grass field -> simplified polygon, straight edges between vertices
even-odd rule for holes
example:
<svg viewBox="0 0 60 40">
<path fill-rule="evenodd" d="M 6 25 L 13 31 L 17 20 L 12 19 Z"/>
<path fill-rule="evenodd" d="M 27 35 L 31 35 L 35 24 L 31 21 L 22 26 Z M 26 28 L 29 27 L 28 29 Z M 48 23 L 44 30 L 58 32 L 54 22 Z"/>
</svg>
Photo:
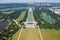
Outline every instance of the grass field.
<svg viewBox="0 0 60 40">
<path fill-rule="evenodd" d="M 60 40 L 60 30 L 50 29 L 41 29 L 41 32 L 44 40 Z"/>
<path fill-rule="evenodd" d="M 41 39 L 39 35 L 39 33 L 37 29 L 31 29 L 27 28 L 29 29 L 25 28 L 27 29 L 23 29 L 20 39 L 21 40 L 40 40 Z M 42 33 L 43 40 L 60 40 L 60 30 L 50 29 L 41 29 L 41 33 Z M 20 30 L 17 31 L 19 32 L 17 32 L 12 36 L 12 40 L 17 40 L 19 35 Z"/>
<path fill-rule="evenodd" d="M 23 19 L 25 15 L 26 11 L 23 11 L 20 15 L 16 20 L 19 21 L 23 20 Z"/>
<path fill-rule="evenodd" d="M 9 11 L 5 12 L 1 12 L 4 14 L 10 14 L 14 12 L 15 11 Z"/>
<path fill-rule="evenodd" d="M 39 34 L 38 29 L 24 29 L 22 32 L 20 40 L 40 40 L 40 38 Z"/>
<path fill-rule="evenodd" d="M 12 36 L 12 40 L 17 40 L 20 32 L 20 30 L 19 30 Z"/>
</svg>

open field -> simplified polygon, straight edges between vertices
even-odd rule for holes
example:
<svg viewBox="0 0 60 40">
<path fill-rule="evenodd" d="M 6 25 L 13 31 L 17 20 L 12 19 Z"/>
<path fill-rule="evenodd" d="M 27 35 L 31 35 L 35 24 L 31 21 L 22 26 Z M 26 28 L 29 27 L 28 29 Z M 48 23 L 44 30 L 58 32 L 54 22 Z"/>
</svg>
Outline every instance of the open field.
<svg viewBox="0 0 60 40">
<path fill-rule="evenodd" d="M 19 21 L 23 20 L 23 19 L 25 15 L 26 11 L 23 11 L 20 15 L 16 20 Z"/>
<path fill-rule="evenodd" d="M 40 38 L 39 33 L 37 29 L 32 29 L 26 28 L 28 29 L 23 29 L 20 40 L 40 40 Z"/>
<path fill-rule="evenodd" d="M 15 11 L 9 11 L 5 12 L 1 12 L 4 14 L 10 14 L 14 12 Z"/>
<path fill-rule="evenodd" d="M 26 28 L 28 29 L 23 29 L 23 31 L 22 31 L 20 40 L 40 40 L 41 38 L 37 29 L 32 29 Z M 60 30 L 50 29 L 41 29 L 41 33 L 43 38 L 43 40 L 60 40 Z M 17 32 L 12 36 L 12 40 L 17 40 L 17 39 L 19 35 L 19 32 L 21 30 L 18 30 L 18 32 Z"/>
<path fill-rule="evenodd" d="M 60 30 L 50 29 L 41 29 L 41 32 L 44 40 L 60 40 Z"/>
</svg>

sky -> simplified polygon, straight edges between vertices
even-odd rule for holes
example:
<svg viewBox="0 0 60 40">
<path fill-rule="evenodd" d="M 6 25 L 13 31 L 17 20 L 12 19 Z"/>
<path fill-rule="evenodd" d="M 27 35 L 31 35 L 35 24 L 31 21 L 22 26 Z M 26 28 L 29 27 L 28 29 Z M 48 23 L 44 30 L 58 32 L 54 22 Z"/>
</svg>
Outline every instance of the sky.
<svg viewBox="0 0 60 40">
<path fill-rule="evenodd" d="M 0 3 L 22 3 L 33 2 L 55 2 L 60 3 L 60 0 L 0 0 Z"/>
</svg>

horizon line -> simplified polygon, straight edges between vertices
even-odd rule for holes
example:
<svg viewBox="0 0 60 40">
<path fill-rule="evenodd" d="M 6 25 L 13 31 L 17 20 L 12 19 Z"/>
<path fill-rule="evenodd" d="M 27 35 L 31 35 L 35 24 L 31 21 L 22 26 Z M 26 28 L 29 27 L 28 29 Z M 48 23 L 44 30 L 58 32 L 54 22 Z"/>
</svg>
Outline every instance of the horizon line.
<svg viewBox="0 0 60 40">
<path fill-rule="evenodd" d="M 60 3 L 60 2 L 3 2 L 6 3 Z M 2 1 L 1 3 L 3 3 Z"/>
</svg>

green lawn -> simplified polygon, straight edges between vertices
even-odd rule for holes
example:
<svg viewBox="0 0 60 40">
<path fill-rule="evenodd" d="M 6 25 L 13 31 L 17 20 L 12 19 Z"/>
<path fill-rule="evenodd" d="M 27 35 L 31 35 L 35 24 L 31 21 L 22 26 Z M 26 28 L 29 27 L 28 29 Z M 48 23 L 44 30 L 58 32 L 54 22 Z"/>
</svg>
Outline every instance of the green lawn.
<svg viewBox="0 0 60 40">
<path fill-rule="evenodd" d="M 17 40 L 20 32 L 20 30 L 19 30 L 12 36 L 12 40 Z"/>
<path fill-rule="evenodd" d="M 23 11 L 20 15 L 16 20 L 19 21 L 23 20 L 24 16 L 26 12 L 27 11 Z M 12 36 L 12 40 L 17 40 L 20 32 L 20 30 L 19 30 Z"/>
<path fill-rule="evenodd" d="M 41 29 L 41 32 L 44 40 L 60 40 L 60 30 L 50 29 Z"/>
<path fill-rule="evenodd" d="M 31 28 L 33 29 L 27 28 L 25 29 L 23 29 L 22 32 L 21 36 L 19 40 L 40 40 L 40 38 L 39 34 L 38 29 L 35 29 Z M 17 31 L 19 32 L 17 32 L 12 36 L 12 40 L 17 40 L 20 32 L 20 30 Z"/>
<path fill-rule="evenodd" d="M 31 29 L 27 28 L 25 29 L 23 29 L 20 40 L 40 40 L 40 38 L 39 34 L 38 29 L 35 29 L 31 28 L 33 29 L 29 28 Z"/>
<path fill-rule="evenodd" d="M 29 29 L 25 28 L 27 29 L 23 29 L 20 39 L 21 40 L 40 40 L 40 38 L 39 33 L 37 29 L 31 29 L 27 28 Z M 43 38 L 43 40 L 60 40 L 60 30 L 50 29 L 41 29 L 41 33 Z M 17 39 L 19 35 L 20 30 L 17 31 L 19 32 L 17 32 L 12 36 L 12 40 L 17 40 Z"/>
<path fill-rule="evenodd" d="M 23 11 L 20 15 L 16 20 L 19 21 L 23 20 L 23 19 L 25 15 L 26 11 Z"/>
<path fill-rule="evenodd" d="M 5 12 L 1 12 L 4 14 L 10 14 L 14 12 L 15 11 L 9 11 Z"/>
</svg>

